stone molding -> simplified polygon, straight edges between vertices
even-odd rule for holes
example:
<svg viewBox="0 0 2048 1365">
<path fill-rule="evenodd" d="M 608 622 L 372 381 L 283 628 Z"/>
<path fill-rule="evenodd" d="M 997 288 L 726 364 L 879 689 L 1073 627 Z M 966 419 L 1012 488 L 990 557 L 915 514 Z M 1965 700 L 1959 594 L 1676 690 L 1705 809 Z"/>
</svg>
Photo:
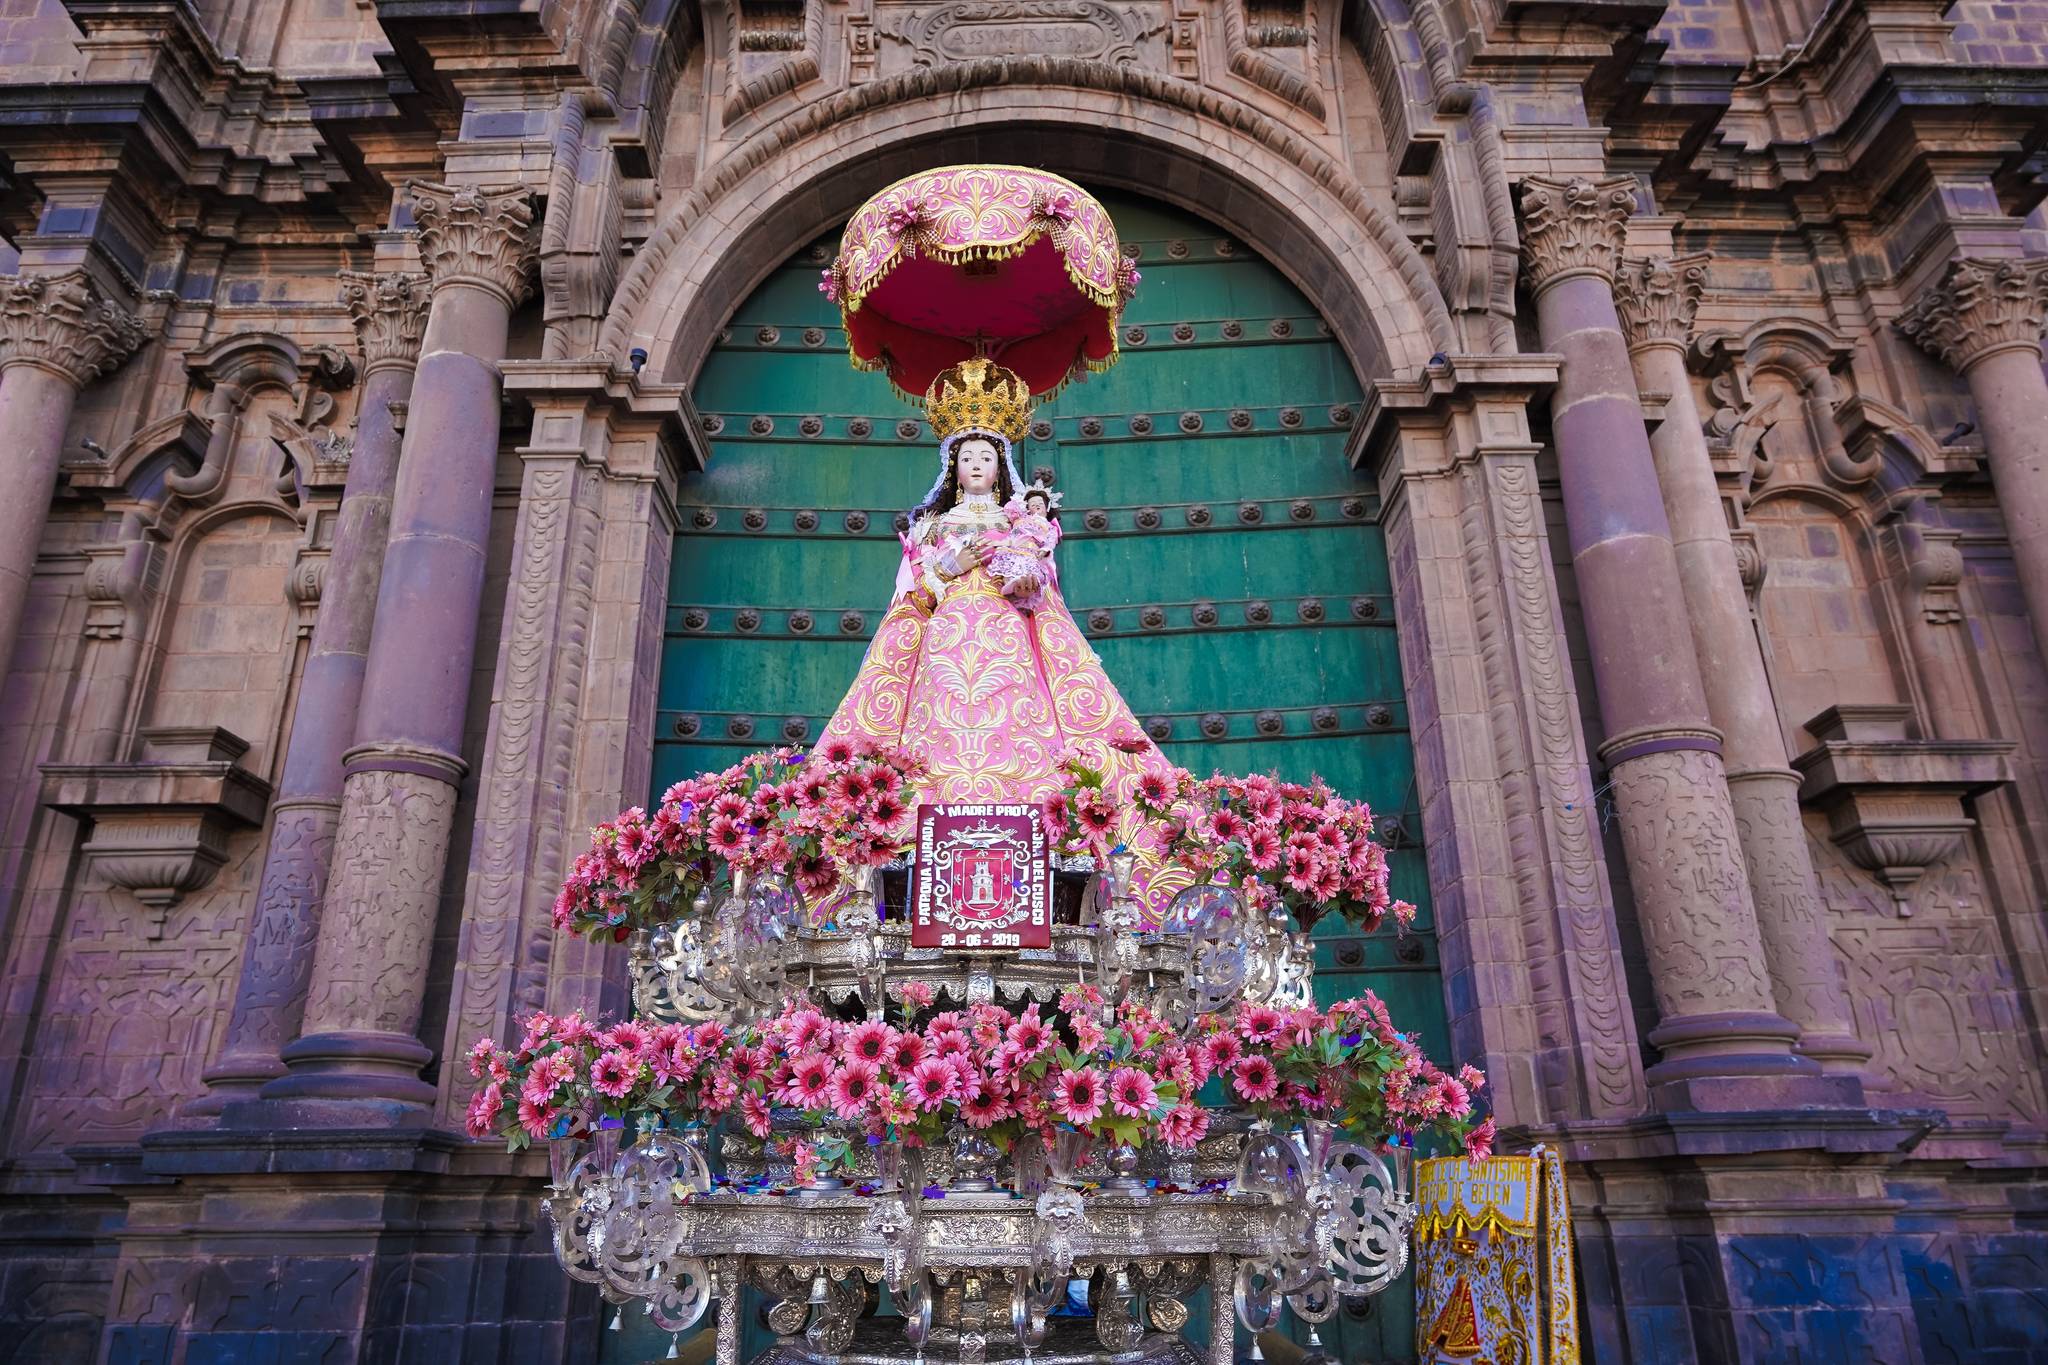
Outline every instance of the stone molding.
<svg viewBox="0 0 2048 1365">
<path fill-rule="evenodd" d="M 1995 259 L 1960 257 L 1951 262 L 1938 287 L 1922 294 L 1894 323 L 1898 331 L 1960 373 L 1991 354 L 2010 348 L 2027 348 L 2039 355 L 2044 325 L 2048 325 L 2048 259 Z"/>
<path fill-rule="evenodd" d="M 151 939 L 161 935 L 167 912 L 188 894 L 206 887 L 229 858 L 228 840 L 239 830 L 261 827 L 271 794 L 271 784 L 236 764 L 249 747 L 242 739 L 216 727 L 143 729 L 144 760 L 132 763 L 44 765 L 43 804 L 91 824 L 91 834 L 79 849 L 86 863 L 111 886 L 130 891 L 152 917 Z"/>
<path fill-rule="evenodd" d="M 424 272 L 369 272 L 344 270 L 338 273 L 340 301 L 348 308 L 364 357 L 363 373 L 388 365 L 410 367 L 416 364 L 425 325 L 431 290 L 429 278 Z"/>
<path fill-rule="evenodd" d="M 1791 760 L 1801 776 L 1800 801 L 1827 814 L 1830 841 L 1887 887 L 1902 918 L 1912 914 L 1911 891 L 1928 869 L 1954 853 L 1977 823 L 1965 810 L 1962 802 L 2012 783 L 2015 740 L 1915 740 L 1907 736 L 1914 717 L 1910 705 L 1839 704 L 1813 717 L 1805 726 L 1820 742 Z"/>
<path fill-rule="evenodd" d="M 416 181 L 407 185 L 419 231 L 419 251 L 435 291 L 448 284 L 463 284 L 492 292 L 514 309 L 531 293 L 539 246 L 536 222 L 528 192 L 518 186 L 493 191 L 471 186 L 451 186 Z"/>
<path fill-rule="evenodd" d="M 139 319 L 105 295 L 82 268 L 56 274 L 0 276 L 0 370 L 17 363 L 33 365 L 57 374 L 79 388 L 116 368 L 146 340 L 147 330 Z"/>
<path fill-rule="evenodd" d="M 1615 284 L 1615 303 L 1630 349 L 1662 344 L 1684 349 L 1690 340 L 1694 318 L 1706 284 L 1711 253 L 1698 253 L 1679 257 L 1630 258 L 1622 261 Z"/>
<path fill-rule="evenodd" d="M 1613 285 L 1619 268 L 1627 221 L 1635 209 L 1637 180 L 1630 176 L 1619 176 L 1597 180 L 1527 177 L 1522 181 L 1523 255 L 1532 291 L 1539 293 L 1555 284 L 1584 275 L 1595 275 Z"/>
</svg>

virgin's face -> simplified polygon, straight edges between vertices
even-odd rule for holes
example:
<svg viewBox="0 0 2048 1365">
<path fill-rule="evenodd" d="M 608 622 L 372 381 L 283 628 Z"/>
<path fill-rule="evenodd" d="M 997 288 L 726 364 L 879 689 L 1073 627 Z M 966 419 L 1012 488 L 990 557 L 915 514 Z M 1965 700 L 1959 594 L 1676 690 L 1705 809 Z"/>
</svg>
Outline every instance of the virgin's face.
<svg viewBox="0 0 2048 1365">
<path fill-rule="evenodd" d="M 993 443 L 982 439 L 968 439 L 955 447 L 956 474 L 958 488 L 961 494 L 979 494 L 991 492 L 996 486 L 999 456 Z"/>
</svg>

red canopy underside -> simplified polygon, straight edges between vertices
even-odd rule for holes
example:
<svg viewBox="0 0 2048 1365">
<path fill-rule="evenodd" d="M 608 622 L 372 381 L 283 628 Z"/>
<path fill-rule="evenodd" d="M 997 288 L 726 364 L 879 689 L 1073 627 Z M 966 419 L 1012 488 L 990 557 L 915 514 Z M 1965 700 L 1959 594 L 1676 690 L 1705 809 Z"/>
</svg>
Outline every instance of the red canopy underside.
<svg viewBox="0 0 2048 1365">
<path fill-rule="evenodd" d="M 850 350 L 862 362 L 885 360 L 890 379 L 906 393 L 923 393 L 940 370 L 981 351 L 1021 376 L 1036 394 L 1052 391 L 1068 378 L 1079 360 L 1103 361 L 1115 352 L 1113 314 L 1083 295 L 1068 277 L 1063 259 L 1048 237 L 1040 237 L 1015 257 L 954 263 L 923 256 L 901 261 L 867 294 L 847 321 Z"/>
</svg>

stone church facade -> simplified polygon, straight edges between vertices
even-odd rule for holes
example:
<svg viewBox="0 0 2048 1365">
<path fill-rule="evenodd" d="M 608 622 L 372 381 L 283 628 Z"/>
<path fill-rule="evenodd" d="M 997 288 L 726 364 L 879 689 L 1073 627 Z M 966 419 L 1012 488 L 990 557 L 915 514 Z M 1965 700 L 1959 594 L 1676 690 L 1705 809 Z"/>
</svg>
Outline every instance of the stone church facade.
<svg viewBox="0 0 2048 1365">
<path fill-rule="evenodd" d="M 544 1164 L 463 1140 L 461 1046 L 534 1007 L 625 1003 L 603 957 L 553 934 L 548 906 L 582 829 L 647 795 L 678 483 L 710 457 L 692 383 L 740 300 L 892 178 L 939 163 L 1017 161 L 1178 206 L 1276 264 L 1320 312 L 1366 394 L 1341 445 L 1379 493 L 1452 1051 L 1486 1069 L 1501 1125 L 1569 1156 L 1592 1360 L 2023 1362 L 2048 1351 L 2048 1076 L 2044 1076 L 2048 785 L 2048 231 L 2038 210 L 2048 117 L 2048 5 L 1977 0 L 1019 0 L 4 0 L 0 34 L 0 1344 L 0 1360 L 594 1360 L 600 1319 L 559 1273 L 535 1224 Z"/>
</svg>

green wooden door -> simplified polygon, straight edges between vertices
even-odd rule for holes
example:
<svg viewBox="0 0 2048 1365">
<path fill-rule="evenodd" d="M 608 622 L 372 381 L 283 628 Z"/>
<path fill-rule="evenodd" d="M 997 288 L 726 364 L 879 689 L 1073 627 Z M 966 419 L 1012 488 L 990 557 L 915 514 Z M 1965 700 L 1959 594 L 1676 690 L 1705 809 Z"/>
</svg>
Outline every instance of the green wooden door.
<svg viewBox="0 0 2048 1365">
<path fill-rule="evenodd" d="M 1319 928 L 1318 991 L 1326 999 L 1374 988 L 1440 1059 L 1448 1050 L 1385 553 L 1374 490 L 1343 461 L 1344 439 L 1359 410 L 1360 386 L 1312 303 L 1265 261 L 1197 219 L 1146 200 L 1105 194 L 1126 245 L 1138 247 L 1143 283 L 1125 321 L 1121 364 L 1047 403 L 1016 461 L 1025 476 L 1049 466 L 1066 497 L 1059 571 L 1068 600 L 1123 694 L 1172 759 L 1198 772 L 1272 770 L 1297 779 L 1314 774 L 1373 805 L 1392 852 L 1394 893 L 1421 906 L 1420 932 L 1398 941 L 1391 928 L 1367 939 L 1331 923 Z M 694 395 L 710 430 L 711 467 L 684 480 L 667 615 L 653 789 L 775 743 L 813 740 L 849 685 L 891 593 L 897 557 L 896 517 L 925 493 L 937 466 L 929 430 L 879 375 L 855 372 L 817 280 L 835 242 L 801 251 L 741 305 L 698 377 Z M 1365 1322 L 1338 1318 L 1323 1335 L 1342 1360 L 1408 1359 L 1413 1350 L 1406 1284 L 1384 1294 Z"/>
</svg>

